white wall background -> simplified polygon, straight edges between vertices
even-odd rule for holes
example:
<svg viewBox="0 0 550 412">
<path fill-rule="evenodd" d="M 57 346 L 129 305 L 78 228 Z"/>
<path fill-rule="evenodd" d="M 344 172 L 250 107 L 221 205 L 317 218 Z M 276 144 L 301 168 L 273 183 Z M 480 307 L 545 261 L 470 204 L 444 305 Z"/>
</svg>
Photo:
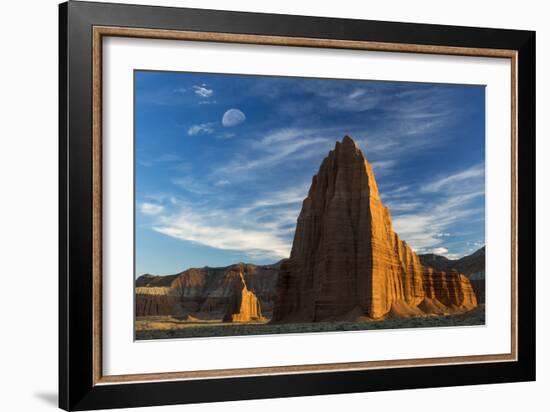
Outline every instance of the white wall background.
<svg viewBox="0 0 550 412">
<path fill-rule="evenodd" d="M 0 8 L 0 40 L 2 55 L 0 67 L 0 260 L 1 273 L 0 306 L 0 409 L 8 411 L 39 411 L 56 409 L 57 400 L 57 70 L 57 0 L 29 0 L 24 2 L 3 2 Z M 429 412 L 444 406 L 447 412 L 470 410 L 520 410 L 530 406 L 534 410 L 541 410 L 547 402 L 545 391 L 550 386 L 549 325 L 550 305 L 544 294 L 550 287 L 543 253 L 548 245 L 544 232 L 550 228 L 548 214 L 550 195 L 545 177 L 550 176 L 548 113 L 550 109 L 549 64 L 550 34 L 545 3 L 539 0 L 497 1 L 462 0 L 458 2 L 390 0 L 373 2 L 342 0 L 334 2 L 283 0 L 260 2 L 252 0 L 203 0 L 159 1 L 149 0 L 144 3 L 219 9 L 461 25 L 529 29 L 537 31 L 537 193 L 537 274 L 538 382 L 511 384 L 283 399 L 141 409 L 145 410 L 214 411 L 273 411 L 307 409 L 318 410 L 346 410 L 385 409 Z"/>
</svg>

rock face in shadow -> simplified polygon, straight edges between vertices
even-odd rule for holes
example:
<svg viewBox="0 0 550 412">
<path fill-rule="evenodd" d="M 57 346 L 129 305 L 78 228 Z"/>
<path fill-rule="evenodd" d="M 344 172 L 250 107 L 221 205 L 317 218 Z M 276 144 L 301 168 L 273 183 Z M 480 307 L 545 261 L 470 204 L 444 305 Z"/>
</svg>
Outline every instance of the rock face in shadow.
<svg viewBox="0 0 550 412">
<path fill-rule="evenodd" d="M 449 271 L 453 270 L 462 273 L 468 277 L 476 295 L 478 303 L 485 303 L 485 247 L 482 247 L 470 255 L 454 260 L 435 254 L 427 254 L 419 255 L 420 260 L 424 266 L 428 266 L 440 271 Z"/>
<path fill-rule="evenodd" d="M 423 266 L 415 253 L 393 230 L 389 209 L 382 204 L 372 168 L 352 139 L 347 135 L 323 161 L 318 172 L 314 177 L 307 197 L 304 201 L 298 220 L 290 259 L 282 263 L 278 278 L 277 297 L 273 315 L 273 322 L 309 322 L 355 318 L 363 316 L 376 319 L 392 316 L 396 317 L 421 315 L 429 309 L 447 313 L 469 310 L 478 305 L 470 283 L 466 277 L 457 273 L 436 272 Z"/>
<path fill-rule="evenodd" d="M 169 315 L 176 316 L 195 315 L 201 318 L 224 317 L 243 294 L 243 281 L 247 292 L 253 294 L 258 303 L 258 313 L 271 316 L 275 297 L 277 277 L 279 269 L 279 263 L 272 265 L 256 265 L 241 263 L 225 267 L 217 268 L 192 268 L 178 274 L 165 276 L 144 275 L 136 279 L 136 297 L 135 308 L 137 317 Z"/>
<path fill-rule="evenodd" d="M 178 302 L 176 297 L 162 294 L 154 295 L 156 294 L 149 294 L 139 293 L 141 294 L 136 294 L 135 309 L 136 316 L 155 316 L 172 315 L 175 307 Z"/>
</svg>

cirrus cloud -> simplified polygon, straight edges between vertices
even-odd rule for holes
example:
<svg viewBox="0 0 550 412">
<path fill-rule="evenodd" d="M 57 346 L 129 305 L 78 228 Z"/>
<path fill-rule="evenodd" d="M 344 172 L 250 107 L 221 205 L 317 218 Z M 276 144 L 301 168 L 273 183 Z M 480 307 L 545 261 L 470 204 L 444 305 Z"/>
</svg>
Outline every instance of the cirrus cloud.
<svg viewBox="0 0 550 412">
<path fill-rule="evenodd" d="M 193 125 L 189 128 L 187 133 L 189 136 L 193 136 L 201 134 L 210 134 L 214 132 L 214 123 L 203 123 L 201 124 Z"/>
<path fill-rule="evenodd" d="M 221 250 L 232 251 L 237 251 L 258 259 L 269 260 L 288 258 L 292 244 L 292 237 L 301 202 L 306 195 L 307 188 L 302 186 L 296 186 L 283 191 L 270 191 L 254 201 L 244 206 L 232 207 L 222 207 L 215 201 L 210 202 L 203 197 L 200 202 L 179 200 L 163 213 L 156 215 L 152 230 L 176 239 L 187 241 Z"/>
<path fill-rule="evenodd" d="M 142 214 L 147 215 L 157 215 L 163 212 L 164 208 L 162 205 L 151 203 L 150 203 L 145 202 L 140 205 L 140 210 Z"/>
<path fill-rule="evenodd" d="M 208 98 L 212 96 L 214 92 L 212 89 L 208 89 L 206 84 L 201 84 L 203 85 L 194 85 L 193 87 L 194 93 L 198 96 L 202 98 Z"/>
</svg>

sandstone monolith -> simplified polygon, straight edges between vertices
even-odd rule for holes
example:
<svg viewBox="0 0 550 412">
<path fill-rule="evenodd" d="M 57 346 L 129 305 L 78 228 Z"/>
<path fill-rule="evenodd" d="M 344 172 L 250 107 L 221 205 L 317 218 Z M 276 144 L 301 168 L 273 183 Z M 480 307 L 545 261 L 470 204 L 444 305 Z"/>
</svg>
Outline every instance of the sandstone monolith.
<svg viewBox="0 0 550 412">
<path fill-rule="evenodd" d="M 231 296 L 231 301 L 228 307 L 228 309 L 223 319 L 224 322 L 243 322 L 258 321 L 263 319 L 261 309 L 260 302 L 254 293 L 248 289 L 242 272 L 241 270 L 238 275 L 238 281 L 232 284 L 235 289 Z"/>
<path fill-rule="evenodd" d="M 436 312 L 449 313 L 468 310 L 477 306 L 475 295 L 467 278 L 459 273 L 438 272 L 424 267 L 411 247 L 394 232 L 389 209 L 381 202 L 373 170 L 361 151 L 350 137 L 346 136 L 325 158 L 313 180 L 298 219 L 290 259 L 282 263 L 279 275 L 273 317 L 273 322 L 310 322 L 364 317 L 375 318 L 413 316 Z"/>
</svg>

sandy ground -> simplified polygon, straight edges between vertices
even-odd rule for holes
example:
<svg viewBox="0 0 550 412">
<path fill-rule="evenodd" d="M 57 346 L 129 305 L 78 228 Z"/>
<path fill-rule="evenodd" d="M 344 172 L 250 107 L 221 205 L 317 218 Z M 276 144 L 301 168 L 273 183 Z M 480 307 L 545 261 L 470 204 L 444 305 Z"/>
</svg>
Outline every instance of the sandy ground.
<svg viewBox="0 0 550 412">
<path fill-rule="evenodd" d="M 455 315 L 412 317 L 360 322 L 328 322 L 283 324 L 271 325 L 267 320 L 262 322 L 241 324 L 223 323 L 218 320 L 182 320 L 168 316 L 140 318 L 136 321 L 136 340 L 178 338 L 228 336 L 276 334 L 285 333 L 299 333 L 349 331 L 384 329 L 421 328 L 485 325 L 485 307 L 481 306 L 469 312 Z"/>
</svg>

